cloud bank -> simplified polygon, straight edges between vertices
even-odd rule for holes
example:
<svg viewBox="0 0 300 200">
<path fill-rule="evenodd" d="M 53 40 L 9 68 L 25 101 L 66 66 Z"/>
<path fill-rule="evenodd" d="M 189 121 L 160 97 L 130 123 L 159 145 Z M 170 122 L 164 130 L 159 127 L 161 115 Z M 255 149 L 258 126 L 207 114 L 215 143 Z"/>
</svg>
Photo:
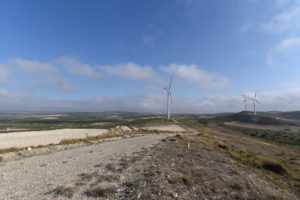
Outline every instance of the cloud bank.
<svg viewBox="0 0 300 200">
<path fill-rule="evenodd" d="M 176 82 L 184 83 L 184 87 L 189 88 L 193 94 L 201 94 L 199 95 L 191 95 L 178 87 L 173 88 L 173 95 L 174 99 L 172 107 L 173 112 L 178 113 L 200 113 L 233 112 L 243 110 L 242 97 L 238 94 L 215 94 L 209 93 L 217 89 L 221 89 L 231 84 L 233 80 L 222 75 L 212 73 L 203 69 L 196 65 L 182 64 L 174 64 L 158 66 L 142 65 L 132 62 L 116 64 L 104 65 L 97 64 L 93 65 L 81 62 L 73 57 L 62 57 L 47 61 L 41 61 L 16 58 L 0 64 L 0 111 L 22 111 L 65 112 L 94 111 L 123 111 L 146 112 L 165 113 L 166 100 L 165 93 L 163 89 L 168 83 L 171 74 Z M 300 84 L 289 84 L 284 85 L 277 91 L 259 91 L 258 96 L 263 105 L 257 109 L 261 110 L 299 110 L 300 92 Z M 282 43 L 279 47 L 285 49 L 297 42 L 296 40 L 290 40 Z M 111 84 L 106 84 L 108 80 Z M 154 93 L 152 88 L 156 88 Z M 87 96 L 85 91 L 89 91 Z M 119 87 L 113 87 L 114 84 Z M 139 89 L 143 86 L 143 90 Z"/>
<path fill-rule="evenodd" d="M 172 64 L 168 66 L 162 66 L 161 69 L 166 72 L 174 75 L 184 80 L 194 84 L 203 89 L 208 89 L 224 87 L 230 83 L 230 79 L 224 76 L 216 75 L 203 70 L 196 65 L 182 65 Z"/>
</svg>

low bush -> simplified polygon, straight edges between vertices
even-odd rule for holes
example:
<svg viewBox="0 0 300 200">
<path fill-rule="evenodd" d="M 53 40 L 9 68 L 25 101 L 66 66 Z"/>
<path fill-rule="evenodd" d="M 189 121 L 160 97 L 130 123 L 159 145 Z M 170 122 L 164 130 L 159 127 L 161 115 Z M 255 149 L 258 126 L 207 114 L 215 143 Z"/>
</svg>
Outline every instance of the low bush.
<svg viewBox="0 0 300 200">
<path fill-rule="evenodd" d="M 280 162 L 273 160 L 264 160 L 261 162 L 261 166 L 263 169 L 271 171 L 277 174 L 281 174 L 281 175 L 286 173 L 286 171 L 284 167 Z"/>
<path fill-rule="evenodd" d="M 103 198 L 108 197 L 108 195 L 115 193 L 115 188 L 113 186 L 105 185 L 107 186 L 103 186 L 99 185 L 101 186 L 97 186 L 93 188 L 91 188 L 85 191 L 84 194 L 89 197 L 97 198 L 101 197 Z"/>
<path fill-rule="evenodd" d="M 218 148 L 224 149 L 228 149 L 228 146 L 226 144 L 220 143 L 216 145 L 218 146 Z"/>
<path fill-rule="evenodd" d="M 60 186 L 47 193 L 45 194 L 53 194 L 55 197 L 64 196 L 68 198 L 72 198 L 74 195 L 76 191 L 76 188 L 72 187 L 64 186 Z"/>
<path fill-rule="evenodd" d="M 15 147 L 11 147 L 11 148 L 0 149 L 0 154 L 8 153 L 13 152 L 18 152 L 19 150 L 19 149 Z"/>
</svg>

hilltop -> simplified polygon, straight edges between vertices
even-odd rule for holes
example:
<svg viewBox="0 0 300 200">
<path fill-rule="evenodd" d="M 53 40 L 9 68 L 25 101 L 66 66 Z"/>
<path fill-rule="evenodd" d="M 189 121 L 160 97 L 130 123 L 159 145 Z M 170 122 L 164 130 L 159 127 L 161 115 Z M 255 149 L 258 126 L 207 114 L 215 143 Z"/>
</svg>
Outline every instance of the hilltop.
<svg viewBox="0 0 300 200">
<path fill-rule="evenodd" d="M 106 115 L 95 118 L 95 114 L 78 114 L 66 116 L 51 115 L 58 118 L 53 120 L 64 120 L 61 125 L 68 126 L 78 127 L 78 122 L 90 128 L 81 129 L 87 133 L 101 127 L 109 127 L 100 135 L 88 135 L 84 138 L 67 138 L 55 143 L 27 147 L 0 149 L 1 160 L 0 175 L 4 181 L 0 183 L 0 199 L 146 199 L 228 199 L 297 200 L 300 196 L 300 137 L 296 129 L 284 130 L 295 126 L 275 125 L 257 124 L 251 113 L 243 113 L 204 117 L 199 115 L 191 115 L 178 117 L 171 120 L 155 116 L 124 118 L 105 119 Z M 29 133 L 33 136 L 41 138 L 40 131 L 31 132 L 3 133 L 5 137 L 10 135 L 16 138 L 21 135 Z M 258 120 L 265 123 L 274 124 L 274 117 L 258 113 Z M 30 119 L 23 118 L 19 123 Z M 41 126 L 43 120 L 37 122 Z M 79 116 L 83 117 L 82 123 Z M 48 131 L 51 136 L 53 131 Z"/>
</svg>

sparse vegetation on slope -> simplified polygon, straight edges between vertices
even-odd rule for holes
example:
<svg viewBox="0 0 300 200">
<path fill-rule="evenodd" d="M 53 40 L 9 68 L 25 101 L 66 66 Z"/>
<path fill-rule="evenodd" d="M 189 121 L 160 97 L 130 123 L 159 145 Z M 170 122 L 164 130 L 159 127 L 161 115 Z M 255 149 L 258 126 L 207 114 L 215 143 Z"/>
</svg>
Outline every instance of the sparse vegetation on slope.
<svg viewBox="0 0 300 200">
<path fill-rule="evenodd" d="M 129 182 L 126 186 L 124 192 L 120 194 L 125 199 L 172 199 L 176 198 L 181 199 L 211 199 L 209 198 L 221 199 L 298 199 L 287 189 L 283 189 L 279 186 L 275 185 L 264 176 L 258 175 L 250 168 L 236 165 L 230 161 L 230 159 L 217 152 L 198 143 L 200 136 L 182 136 L 178 135 L 175 137 L 164 139 L 162 143 L 158 145 L 149 152 L 149 156 L 144 159 L 141 163 L 137 163 L 130 171 L 136 173 L 128 178 Z M 224 146 L 214 146 L 214 148 L 219 148 L 224 149 Z M 190 145 L 188 149 L 188 142 Z"/>
<path fill-rule="evenodd" d="M 229 129 L 229 133 L 231 129 L 232 130 L 238 131 L 243 134 L 253 137 L 256 137 L 272 141 L 278 143 L 286 144 L 291 145 L 299 146 L 300 148 L 300 132 L 280 131 L 266 130 L 262 130 L 250 128 L 237 127 L 229 126 L 226 127 Z"/>
<path fill-rule="evenodd" d="M 108 113 L 72 113 L 50 114 L 17 114 L 0 114 L 0 133 L 16 132 L 25 130 L 28 131 L 50 130 L 68 128 L 85 128 L 83 129 L 91 128 L 93 129 L 98 128 L 102 128 L 106 129 L 115 127 L 116 126 L 133 126 L 138 125 L 142 126 L 146 123 L 157 120 L 158 121 L 163 119 L 154 116 L 136 113 L 116 112 Z"/>
<path fill-rule="evenodd" d="M 291 148 L 287 146 L 278 146 L 275 144 L 270 144 L 241 135 L 237 133 L 228 131 L 224 132 L 220 129 L 203 127 L 200 123 L 198 126 L 210 134 L 200 134 L 196 137 L 193 140 L 202 144 L 207 148 L 211 150 L 217 150 L 237 161 L 239 163 L 249 167 L 253 167 L 257 170 L 258 169 L 271 172 L 267 177 L 282 188 L 292 188 L 300 197 L 300 189 L 299 185 L 300 181 L 300 151 L 294 148 Z M 197 124 L 193 125 L 197 127 Z"/>
<path fill-rule="evenodd" d="M 284 120 L 280 119 L 277 114 L 273 114 L 268 112 L 259 112 L 255 115 L 254 116 L 253 112 L 249 112 L 243 111 L 244 112 L 235 113 L 230 115 L 224 116 L 218 116 L 214 118 L 209 119 L 208 123 L 209 122 L 222 122 L 235 121 L 247 123 L 254 123 L 262 125 L 271 125 L 275 126 L 288 125 L 295 125 L 295 123 L 294 121 Z M 198 121 L 202 122 L 206 119 L 201 119 Z"/>
<path fill-rule="evenodd" d="M 280 112 L 279 111 L 278 116 L 290 119 L 300 120 L 300 111 L 292 111 L 290 112 Z"/>
</svg>

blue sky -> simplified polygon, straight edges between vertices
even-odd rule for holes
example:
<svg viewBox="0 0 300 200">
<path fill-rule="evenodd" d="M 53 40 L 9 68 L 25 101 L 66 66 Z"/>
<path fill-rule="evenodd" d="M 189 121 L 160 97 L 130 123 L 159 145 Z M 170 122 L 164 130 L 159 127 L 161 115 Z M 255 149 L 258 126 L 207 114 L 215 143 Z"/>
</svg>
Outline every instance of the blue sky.
<svg viewBox="0 0 300 200">
<path fill-rule="evenodd" d="M 300 50 L 300 2 L 296 0 L 160 0 L 143 1 L 137 0 L 69 1 L 65 0 L 33 1 L 1 0 L 0 8 L 0 111 L 103 111 L 112 110 L 154 112 L 165 112 L 165 88 L 171 74 L 174 78 L 173 95 L 173 111 L 179 113 L 187 112 L 202 113 L 237 111 L 243 109 L 241 93 L 252 95 L 254 91 L 258 91 L 258 98 L 263 104 L 259 106 L 259 110 L 300 110 L 299 56 Z"/>
</svg>

